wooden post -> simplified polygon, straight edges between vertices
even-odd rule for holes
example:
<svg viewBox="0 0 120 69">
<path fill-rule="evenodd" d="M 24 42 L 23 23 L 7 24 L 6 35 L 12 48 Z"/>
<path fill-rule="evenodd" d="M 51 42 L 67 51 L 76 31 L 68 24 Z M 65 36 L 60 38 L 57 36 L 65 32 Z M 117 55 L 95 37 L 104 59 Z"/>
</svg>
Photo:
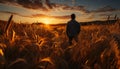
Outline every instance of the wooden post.
<svg viewBox="0 0 120 69">
<path fill-rule="evenodd" d="M 9 19 L 5 27 L 4 32 L 5 35 L 8 36 L 9 31 L 8 31 L 11 25 L 11 21 L 12 21 L 13 16 L 12 14 L 9 18 Z"/>
<path fill-rule="evenodd" d="M 110 22 L 110 16 L 109 14 L 107 19 L 108 25 Z"/>
<path fill-rule="evenodd" d="M 107 21 L 111 20 L 110 19 L 110 15 L 108 15 Z"/>
<path fill-rule="evenodd" d="M 114 20 L 117 20 L 117 13 L 114 18 Z"/>
</svg>

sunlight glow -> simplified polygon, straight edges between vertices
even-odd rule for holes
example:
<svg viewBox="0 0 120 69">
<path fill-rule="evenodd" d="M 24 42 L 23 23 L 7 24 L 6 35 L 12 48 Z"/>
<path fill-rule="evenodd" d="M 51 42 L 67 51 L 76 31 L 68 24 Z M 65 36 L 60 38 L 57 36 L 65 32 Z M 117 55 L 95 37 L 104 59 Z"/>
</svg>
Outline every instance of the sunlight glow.
<svg viewBox="0 0 120 69">
<path fill-rule="evenodd" d="M 60 19 L 53 18 L 49 17 L 42 17 L 44 18 L 39 18 L 39 22 L 41 22 L 47 25 L 50 24 L 55 24 L 60 22 Z"/>
<path fill-rule="evenodd" d="M 49 18 L 44 18 L 40 20 L 42 21 L 42 22 L 46 24 L 51 24 L 53 20 Z"/>
</svg>

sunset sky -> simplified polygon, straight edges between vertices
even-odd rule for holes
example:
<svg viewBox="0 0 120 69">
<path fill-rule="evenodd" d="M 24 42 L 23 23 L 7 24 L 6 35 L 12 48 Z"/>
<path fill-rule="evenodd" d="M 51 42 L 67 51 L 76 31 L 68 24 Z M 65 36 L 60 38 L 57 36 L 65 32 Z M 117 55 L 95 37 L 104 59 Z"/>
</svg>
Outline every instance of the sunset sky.
<svg viewBox="0 0 120 69">
<path fill-rule="evenodd" d="M 70 20 L 70 15 L 73 13 L 75 13 L 77 18 L 76 20 L 80 22 L 92 21 L 99 20 L 106 20 L 108 15 L 112 16 L 111 17 L 111 20 L 116 14 L 120 19 L 120 0 L 0 0 L 0 20 L 8 20 L 8 19 L 12 13 L 14 15 L 13 18 L 14 21 L 20 23 L 20 22 L 25 23 L 41 22 L 44 23 L 49 24 L 64 23 L 68 23 L 66 22 Z"/>
</svg>

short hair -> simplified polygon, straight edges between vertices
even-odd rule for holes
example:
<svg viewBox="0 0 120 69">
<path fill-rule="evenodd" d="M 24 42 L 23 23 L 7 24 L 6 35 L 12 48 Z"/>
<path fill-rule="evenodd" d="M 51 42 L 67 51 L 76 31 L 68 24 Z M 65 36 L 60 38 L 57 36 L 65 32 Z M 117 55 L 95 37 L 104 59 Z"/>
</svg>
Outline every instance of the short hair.
<svg viewBox="0 0 120 69">
<path fill-rule="evenodd" d="M 71 19 L 75 19 L 76 17 L 76 15 L 75 14 L 71 14 Z"/>
</svg>

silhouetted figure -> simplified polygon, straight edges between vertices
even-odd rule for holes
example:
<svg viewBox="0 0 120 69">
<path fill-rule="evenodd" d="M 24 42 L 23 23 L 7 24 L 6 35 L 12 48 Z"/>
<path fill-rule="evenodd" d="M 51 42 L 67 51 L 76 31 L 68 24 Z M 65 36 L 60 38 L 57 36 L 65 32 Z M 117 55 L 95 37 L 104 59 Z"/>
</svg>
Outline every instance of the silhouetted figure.
<svg viewBox="0 0 120 69">
<path fill-rule="evenodd" d="M 71 20 L 67 23 L 66 32 L 69 39 L 69 43 L 71 46 L 72 42 L 73 38 L 77 43 L 78 41 L 78 37 L 80 30 L 80 24 L 74 19 L 76 18 L 75 14 L 71 14 Z"/>
</svg>

